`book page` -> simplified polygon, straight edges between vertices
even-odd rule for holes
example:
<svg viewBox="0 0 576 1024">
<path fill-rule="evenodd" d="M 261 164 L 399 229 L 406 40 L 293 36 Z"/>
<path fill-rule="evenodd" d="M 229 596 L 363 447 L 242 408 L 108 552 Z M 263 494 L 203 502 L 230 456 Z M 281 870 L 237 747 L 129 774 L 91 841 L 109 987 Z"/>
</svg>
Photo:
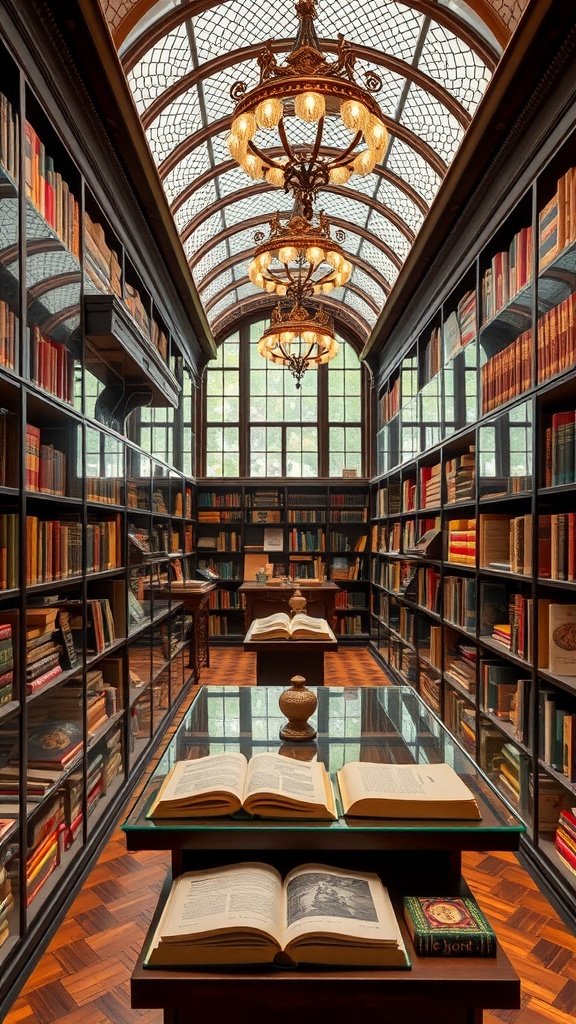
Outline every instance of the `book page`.
<svg viewBox="0 0 576 1024">
<path fill-rule="evenodd" d="M 252 813 L 269 813 L 274 797 L 283 798 L 283 806 L 290 806 L 290 802 L 328 808 L 332 815 L 336 817 L 332 790 L 328 774 L 322 762 L 304 762 L 285 756 L 267 752 L 254 755 L 248 765 L 244 803 L 245 809 Z"/>
<path fill-rule="evenodd" d="M 253 637 L 261 633 L 271 631 L 283 636 L 289 636 L 290 632 L 290 618 L 288 614 L 284 612 L 277 612 L 268 616 L 254 619 L 251 628 L 251 633 Z"/>
<path fill-rule="evenodd" d="M 310 616 L 302 612 L 295 615 L 290 622 L 290 630 L 293 635 L 299 630 L 303 634 L 317 633 L 323 636 L 329 637 L 331 632 L 326 620 L 322 618 Z"/>
<path fill-rule="evenodd" d="M 215 932 L 256 930 L 271 936 L 280 947 L 283 916 L 282 882 L 280 874 L 272 866 L 253 862 L 245 862 L 238 865 L 184 873 L 175 880 L 155 934 L 155 940 L 170 943 L 200 938 Z"/>
<path fill-rule="evenodd" d="M 388 944 L 393 947 L 402 944 L 398 924 L 386 890 L 376 874 L 327 867 L 323 865 L 308 864 L 292 870 L 285 879 L 284 889 L 286 928 L 286 944 L 293 944 L 301 937 L 308 935 L 347 938 L 355 937 L 367 945 L 371 941 Z"/>
<path fill-rule="evenodd" d="M 246 757 L 240 753 L 227 753 L 219 755 L 211 755 L 195 759 L 176 762 L 164 781 L 148 814 L 153 814 L 159 803 L 192 802 L 191 798 L 201 798 L 203 794 L 228 793 L 241 803 L 245 780 L 247 761 Z"/>
</svg>

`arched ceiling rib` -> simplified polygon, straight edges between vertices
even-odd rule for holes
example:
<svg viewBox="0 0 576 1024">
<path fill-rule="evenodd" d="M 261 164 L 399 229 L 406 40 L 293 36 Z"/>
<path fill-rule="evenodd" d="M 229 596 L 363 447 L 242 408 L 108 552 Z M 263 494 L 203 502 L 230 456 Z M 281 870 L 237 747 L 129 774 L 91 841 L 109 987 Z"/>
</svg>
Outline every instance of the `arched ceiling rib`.
<svg viewBox="0 0 576 1024">
<path fill-rule="evenodd" d="M 246 277 L 255 231 L 277 212 L 287 217 L 292 209 L 291 197 L 267 184 L 253 184 L 230 158 L 225 142 L 234 110 L 229 88 L 240 79 L 250 88 L 259 80 L 257 57 L 262 45 L 269 40 L 280 61 L 293 44 L 297 24 L 292 0 L 279 5 L 260 0 L 98 0 L 121 59 L 206 315 L 216 337 L 253 309 L 270 310 L 270 297 L 259 293 Z M 316 209 L 323 209 L 333 225 L 343 227 L 353 272 L 347 286 L 322 301 L 359 346 L 366 343 L 506 46 L 529 0 L 351 0 L 345 5 L 318 0 L 316 27 L 322 50 L 334 54 L 340 32 L 356 49 L 359 74 L 373 66 L 384 83 L 377 97 L 390 137 L 383 160 L 367 178 L 353 177 L 346 187 L 331 186 L 319 195 Z M 328 154 L 342 145 L 335 121 L 328 118 L 324 152 Z"/>
</svg>

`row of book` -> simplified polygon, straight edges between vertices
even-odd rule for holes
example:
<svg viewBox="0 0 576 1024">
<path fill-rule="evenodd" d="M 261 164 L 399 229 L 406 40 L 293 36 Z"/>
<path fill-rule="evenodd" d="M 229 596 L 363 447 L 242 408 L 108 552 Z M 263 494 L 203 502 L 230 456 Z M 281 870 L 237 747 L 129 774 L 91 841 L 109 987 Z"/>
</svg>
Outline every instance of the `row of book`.
<svg viewBox="0 0 576 1024">
<path fill-rule="evenodd" d="M 341 636 L 355 636 L 360 635 L 366 632 L 361 615 L 346 615 L 338 618 L 336 622 L 335 633 Z"/>
<path fill-rule="evenodd" d="M 379 425 L 384 426 L 399 412 L 400 404 L 400 376 L 397 375 L 380 397 L 379 404 Z"/>
<path fill-rule="evenodd" d="M 447 561 L 449 562 L 472 566 L 476 565 L 476 547 L 477 535 L 475 519 L 457 519 L 448 521 L 447 528 Z"/>
<path fill-rule="evenodd" d="M 214 524 L 225 523 L 243 522 L 243 514 L 242 510 L 225 510 L 201 509 L 198 513 L 198 520 L 199 524 L 210 523 Z M 261 513 L 255 513 L 257 518 L 249 521 L 260 522 L 280 522 L 280 511 L 267 510 Z"/>
<path fill-rule="evenodd" d="M 452 458 L 446 460 L 444 468 L 446 484 L 446 502 L 450 503 L 474 500 L 475 494 L 476 451 L 474 445 L 470 445 L 468 451 Z"/>
<path fill-rule="evenodd" d="M 330 546 L 333 551 L 343 552 L 348 551 L 365 551 L 367 540 L 367 534 L 360 535 L 355 541 L 347 534 L 340 533 L 336 531 L 331 531 L 330 536 Z"/>
<path fill-rule="evenodd" d="M 544 486 L 549 487 L 575 482 L 576 478 L 576 410 L 570 409 L 554 413 L 551 418 L 550 425 L 545 428 L 544 479 Z"/>
<path fill-rule="evenodd" d="M 526 226 L 514 235 L 508 249 L 495 253 L 483 275 L 481 284 L 482 302 L 482 323 L 484 324 L 491 319 L 518 294 L 532 278 L 532 253 L 533 247 L 532 226 Z"/>
<path fill-rule="evenodd" d="M 223 589 L 216 589 L 209 595 L 208 602 L 208 607 L 212 610 L 243 610 L 245 607 L 245 600 L 244 595 L 237 592 Z"/>
<path fill-rule="evenodd" d="M 25 122 L 24 154 L 26 187 L 26 196 L 61 240 L 66 248 L 79 260 L 80 256 L 80 239 L 79 206 L 67 183 L 56 168 L 54 158 L 47 152 L 44 144 L 30 123 Z"/>
<path fill-rule="evenodd" d="M 85 210 L 84 219 L 85 237 L 84 268 L 86 275 L 100 292 L 116 294 L 120 298 L 122 294 L 121 271 L 120 263 L 117 252 L 108 245 L 103 226 L 93 220 Z"/>
<path fill-rule="evenodd" d="M 19 584 L 18 561 L 19 550 L 18 535 L 18 513 L 0 513 L 0 590 L 15 589 Z"/>
<path fill-rule="evenodd" d="M 81 573 L 83 564 L 83 533 L 81 521 L 74 519 L 42 520 L 35 516 L 26 516 L 26 582 L 28 586 L 59 580 Z"/>
<path fill-rule="evenodd" d="M 556 853 L 561 863 L 572 875 L 576 875 L 576 811 L 573 809 L 564 809 L 560 811 L 560 816 L 554 839 L 554 844 Z"/>
<path fill-rule="evenodd" d="M 480 369 L 481 391 L 481 406 L 483 415 L 528 390 L 532 383 L 532 359 L 533 331 L 529 329 L 520 334 L 515 340 L 486 360 Z"/>
<path fill-rule="evenodd" d="M 570 677 L 576 676 L 576 604 L 562 604 L 540 597 L 537 604 L 538 626 L 538 667 L 556 675 Z M 533 657 L 532 642 L 533 631 L 532 624 L 534 608 L 532 599 L 516 592 L 508 597 L 508 614 L 493 625 L 492 638 L 502 644 L 506 649 L 531 663 Z"/>
<path fill-rule="evenodd" d="M 548 266 L 564 248 L 576 240 L 576 167 L 571 167 L 558 180 L 554 194 L 539 213 L 539 266 L 541 270 Z"/>
<path fill-rule="evenodd" d="M 201 491 L 198 492 L 197 500 L 199 508 L 214 508 L 241 507 L 242 504 L 240 492 L 227 492 L 223 493 L 212 491 Z"/>
<path fill-rule="evenodd" d="M 14 660 L 13 629 L 11 623 L 2 623 L 0 620 L 0 707 L 10 702 L 13 698 Z"/>
<path fill-rule="evenodd" d="M 100 503 L 122 505 L 123 486 L 123 482 L 122 478 L 116 477 L 107 477 L 88 475 L 86 477 L 86 500 Z"/>
<path fill-rule="evenodd" d="M 18 115 L 5 95 L 0 93 L 0 163 L 14 181 L 18 183 L 19 171 L 20 145 Z"/>
<path fill-rule="evenodd" d="M 571 782 L 576 782 L 576 703 L 573 696 L 557 689 L 541 687 L 538 694 L 539 702 L 539 748 L 542 759 L 559 773 L 563 774 Z"/>
<path fill-rule="evenodd" d="M 31 370 L 31 380 L 40 387 L 65 402 L 72 403 L 73 399 L 73 377 L 74 359 L 68 347 L 63 343 L 53 341 L 43 334 L 39 326 L 34 325 L 30 328 Z"/>
<path fill-rule="evenodd" d="M 19 321 L 15 313 L 10 307 L 6 301 L 0 299 L 0 364 L 9 369 L 15 369 L 16 363 L 16 341 Z"/>
<path fill-rule="evenodd" d="M 538 381 L 540 382 L 573 367 L 576 355 L 576 329 L 575 325 L 576 307 L 576 292 L 573 292 L 539 318 L 538 325 L 537 357 L 538 363 Z"/>
<path fill-rule="evenodd" d="M 289 551 L 324 551 L 326 548 L 325 534 L 322 529 L 312 530 L 304 530 L 292 528 L 288 537 L 288 543 Z"/>
<path fill-rule="evenodd" d="M 27 490 L 64 496 L 67 492 L 66 467 L 67 463 L 65 453 L 54 448 L 52 444 L 43 443 L 41 429 L 31 424 L 26 424 L 25 435 L 26 457 L 26 470 L 25 481 Z"/>
</svg>

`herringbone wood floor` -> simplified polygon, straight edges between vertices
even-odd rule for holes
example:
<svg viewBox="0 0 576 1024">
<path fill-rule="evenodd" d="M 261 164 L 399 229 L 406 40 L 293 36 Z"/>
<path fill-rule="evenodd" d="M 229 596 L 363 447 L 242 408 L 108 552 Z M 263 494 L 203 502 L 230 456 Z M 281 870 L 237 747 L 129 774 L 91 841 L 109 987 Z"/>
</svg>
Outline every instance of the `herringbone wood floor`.
<svg viewBox="0 0 576 1024">
<path fill-rule="evenodd" d="M 121 830 L 116 828 L 55 936 L 7 1016 L 6 1024 L 161 1024 L 161 1012 L 130 1009 L 129 978 L 151 918 L 170 858 L 162 853 L 127 854 Z M 469 884 L 494 927 L 522 982 L 522 1008 L 517 1010 L 484 1012 L 485 1024 L 548 1024 L 574 1024 L 576 1009 L 576 938 L 564 925 L 513 854 L 487 853 L 464 854 L 465 874 Z M 327 655 L 326 682 L 332 685 L 382 685 L 385 681 L 381 669 L 366 650 L 344 648 L 336 655 Z M 218 649 L 211 651 L 211 668 L 203 672 L 202 683 L 251 684 L 255 677 L 254 656 L 237 649 Z M 230 1020 L 229 1008 L 216 1009 L 214 1024 Z"/>
</svg>

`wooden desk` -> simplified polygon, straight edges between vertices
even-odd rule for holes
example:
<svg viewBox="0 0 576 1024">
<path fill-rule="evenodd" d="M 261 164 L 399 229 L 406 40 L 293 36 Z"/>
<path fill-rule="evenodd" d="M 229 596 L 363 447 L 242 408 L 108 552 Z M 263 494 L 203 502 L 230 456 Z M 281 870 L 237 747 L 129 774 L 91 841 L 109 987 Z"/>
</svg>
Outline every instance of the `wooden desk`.
<svg viewBox="0 0 576 1024">
<path fill-rule="evenodd" d="M 278 1024 L 318 1024 L 318 1012 L 341 1019 L 425 1021 L 429 1024 L 481 1024 L 483 1008 L 517 1008 L 520 1004 L 520 980 L 500 947 L 496 958 L 450 959 L 416 957 L 399 912 L 401 897 L 412 892 L 463 896 L 468 890 L 461 876 L 461 850 L 517 850 L 524 826 L 503 802 L 490 783 L 410 687 L 318 688 L 317 738 L 311 745 L 313 753 L 334 772 L 348 759 L 392 763 L 450 761 L 476 795 L 482 817 L 478 822 L 352 819 L 339 818 L 336 822 L 234 818 L 147 820 L 146 811 L 162 783 L 168 766 L 178 759 L 228 750 L 242 751 L 248 758 L 261 749 L 280 749 L 277 700 L 282 688 L 264 694 L 256 688 L 229 685 L 202 687 L 172 738 L 163 758 L 123 825 L 129 850 L 171 850 L 173 874 L 247 860 L 269 861 L 284 873 L 297 864 L 314 862 L 379 872 L 393 899 L 412 964 L 412 970 L 366 970 L 146 969 L 142 963 L 152 935 L 150 930 L 130 983 L 133 1008 L 162 1008 L 165 1024 L 188 1024 L 213 1017 L 216 1006 L 233 1007 L 234 1024 L 252 1024 L 266 1013 Z M 156 922 L 171 882 L 168 878 L 155 917 Z M 223 700 L 228 708 L 222 717 Z"/>
<path fill-rule="evenodd" d="M 173 580 L 170 586 L 170 591 L 165 590 L 166 596 L 170 595 L 171 599 L 182 602 L 185 612 L 191 614 L 193 619 L 189 644 L 189 667 L 194 669 L 195 682 L 199 681 L 202 666 L 209 668 L 209 626 L 208 603 L 210 594 L 216 589 L 216 583 L 203 582 L 200 587 L 191 587 L 185 583 L 181 584 Z M 155 588 L 153 592 L 157 595 L 164 593 Z"/>
<path fill-rule="evenodd" d="M 297 588 L 282 584 L 275 586 L 253 582 L 244 582 L 239 588 L 239 593 L 245 596 L 244 631 L 245 635 L 254 618 L 264 617 L 278 611 L 290 612 L 288 602 Z M 335 629 L 335 599 L 339 588 L 336 583 L 329 581 L 314 585 L 306 585 L 306 580 L 294 581 L 307 600 L 306 613 L 312 616 L 326 619 L 331 627 Z"/>
<path fill-rule="evenodd" d="M 256 653 L 256 679 L 257 685 L 289 686 L 293 675 L 303 675 L 309 686 L 324 686 L 324 652 L 338 651 L 338 643 L 335 636 L 326 640 L 274 640 L 260 641 L 252 639 L 252 622 L 244 640 L 244 651 Z"/>
</svg>

